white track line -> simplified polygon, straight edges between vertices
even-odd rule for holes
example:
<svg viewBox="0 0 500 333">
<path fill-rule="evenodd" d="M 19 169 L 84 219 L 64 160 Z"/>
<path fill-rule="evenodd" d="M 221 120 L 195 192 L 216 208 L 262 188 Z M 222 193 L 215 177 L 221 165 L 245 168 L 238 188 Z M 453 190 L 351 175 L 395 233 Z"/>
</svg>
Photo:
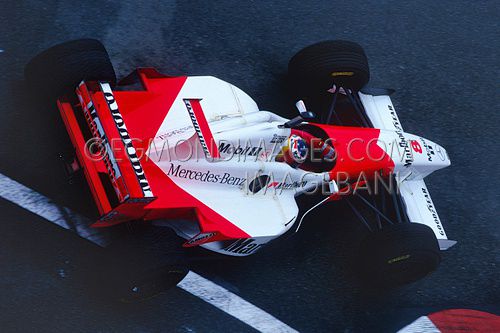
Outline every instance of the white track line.
<svg viewBox="0 0 500 333">
<path fill-rule="evenodd" d="M 177 286 L 198 297 L 230 315 L 236 318 L 261 332 L 298 332 L 259 308 L 211 281 L 206 279 L 191 271 Z"/>
<path fill-rule="evenodd" d="M 191 271 L 177 286 L 194 295 L 261 332 L 298 332 L 266 312 L 220 286 Z M 65 229 L 72 230 L 82 237 L 96 244 L 103 246 L 107 243 L 106 238 L 99 234 L 99 229 L 89 228 L 90 220 L 72 211 L 68 208 L 57 205 L 48 198 L 37 192 L 15 181 L 0 173 L 0 197 L 5 199 Z"/>
<path fill-rule="evenodd" d="M 0 197 L 1 197 L 51 222 L 65 229 L 72 230 L 80 236 L 92 242 L 104 247 L 107 243 L 105 236 L 101 234 L 97 228 L 90 228 L 91 220 L 78 214 L 65 207 L 56 204 L 48 198 L 37 192 L 15 181 L 0 173 Z"/>
</svg>

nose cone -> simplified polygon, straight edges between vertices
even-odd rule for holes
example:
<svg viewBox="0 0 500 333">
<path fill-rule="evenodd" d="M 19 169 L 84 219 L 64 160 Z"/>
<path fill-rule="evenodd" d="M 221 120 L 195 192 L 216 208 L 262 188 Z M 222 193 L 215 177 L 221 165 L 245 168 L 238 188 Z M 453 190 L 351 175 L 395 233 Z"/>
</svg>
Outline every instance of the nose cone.
<svg viewBox="0 0 500 333">
<path fill-rule="evenodd" d="M 409 142 L 412 152 L 413 161 L 412 168 L 415 173 L 424 177 L 426 176 L 434 171 L 448 167 L 451 163 L 448 155 L 445 149 L 441 146 L 431 141 L 421 137 L 417 137 L 412 135 Z"/>
<path fill-rule="evenodd" d="M 397 141 L 403 139 L 405 140 L 394 146 L 397 148 L 404 146 L 404 149 L 398 150 L 399 153 L 395 159 L 392 155 L 392 158 L 395 164 L 395 171 L 411 171 L 414 177 L 424 177 L 437 170 L 447 167 L 451 164 L 448 154 L 444 148 L 432 141 L 416 135 L 408 133 L 403 133 L 403 136 L 399 135 L 395 137 Z"/>
<path fill-rule="evenodd" d="M 443 168 L 448 166 L 451 165 L 451 160 L 450 162 L 449 156 L 446 150 L 441 146 L 437 144 L 435 144 L 435 152 L 437 163 L 441 164 Z"/>
</svg>

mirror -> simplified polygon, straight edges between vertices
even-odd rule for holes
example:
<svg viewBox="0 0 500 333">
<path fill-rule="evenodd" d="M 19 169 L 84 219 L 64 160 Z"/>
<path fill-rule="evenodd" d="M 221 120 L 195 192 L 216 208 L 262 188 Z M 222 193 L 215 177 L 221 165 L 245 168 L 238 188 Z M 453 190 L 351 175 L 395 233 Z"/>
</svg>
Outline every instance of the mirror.
<svg viewBox="0 0 500 333">
<path fill-rule="evenodd" d="M 288 121 L 284 124 L 279 126 L 282 127 L 289 128 L 293 128 L 301 124 L 304 120 L 308 120 L 313 119 L 317 116 L 314 113 L 307 110 L 305 104 L 302 100 L 299 100 L 295 105 L 300 115 Z"/>
<path fill-rule="evenodd" d="M 307 110 L 307 109 L 303 100 L 298 100 L 295 105 L 300 115 L 303 119 L 312 119 L 316 117 L 314 113 Z"/>
</svg>

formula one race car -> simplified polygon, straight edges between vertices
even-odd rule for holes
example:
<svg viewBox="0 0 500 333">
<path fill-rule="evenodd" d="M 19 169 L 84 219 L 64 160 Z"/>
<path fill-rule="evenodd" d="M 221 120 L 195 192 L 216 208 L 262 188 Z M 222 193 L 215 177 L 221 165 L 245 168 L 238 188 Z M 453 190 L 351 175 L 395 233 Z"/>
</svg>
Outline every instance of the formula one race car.
<svg viewBox="0 0 500 333">
<path fill-rule="evenodd" d="M 309 212 L 331 201 L 344 199 L 369 232 L 361 244 L 357 259 L 362 276 L 376 285 L 398 285 L 419 279 L 435 269 L 441 260 L 439 250 L 446 250 L 456 242 L 448 240 L 423 178 L 433 172 L 451 164 L 445 148 L 431 141 L 404 131 L 390 98 L 390 90 L 367 88 L 369 73 L 366 55 L 360 46 L 352 42 L 336 40 L 317 43 L 298 52 L 289 62 L 289 75 L 299 115 L 291 120 L 259 109 L 255 101 L 235 86 L 211 76 L 175 77 L 164 75 L 151 68 L 139 68 L 117 83 L 114 70 L 104 46 L 97 40 L 86 39 L 72 41 L 55 46 L 36 56 L 25 68 L 25 77 L 29 84 L 55 100 L 98 208 L 100 216 L 93 227 L 109 227 L 131 221 L 151 221 L 158 227 L 169 227 L 185 240 L 183 247 L 198 246 L 230 256 L 248 256 L 285 233 L 297 231 Z M 297 206 L 296 198 L 305 195 L 315 197 L 314 204 L 304 207 Z M 162 277 L 178 274 L 169 282 L 175 284 L 184 276 L 177 271 L 168 269 Z M 149 281 L 135 279 L 129 288 L 135 292 Z"/>
</svg>

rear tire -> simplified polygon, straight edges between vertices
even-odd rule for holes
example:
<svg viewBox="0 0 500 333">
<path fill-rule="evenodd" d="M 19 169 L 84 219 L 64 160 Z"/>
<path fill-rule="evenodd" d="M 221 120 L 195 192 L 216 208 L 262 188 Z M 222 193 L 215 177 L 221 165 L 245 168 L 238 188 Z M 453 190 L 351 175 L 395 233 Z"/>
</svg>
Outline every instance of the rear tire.
<svg viewBox="0 0 500 333">
<path fill-rule="evenodd" d="M 437 268 L 441 259 L 438 242 L 432 229 L 425 225 L 417 223 L 402 223 L 389 226 L 379 231 L 369 234 L 361 244 L 358 263 L 360 264 L 359 269 L 362 279 L 372 286 L 391 287 L 413 282 L 422 278 Z"/>
<path fill-rule="evenodd" d="M 186 258 L 181 244 L 182 240 L 169 228 L 163 227 L 147 226 L 110 245 L 106 250 L 103 271 L 98 275 L 102 286 L 111 298 L 130 303 L 145 300 L 158 295 L 174 287 L 186 276 L 189 271 Z"/>
<path fill-rule="evenodd" d="M 56 99 L 69 92 L 73 91 L 81 80 L 97 80 L 109 82 L 113 87 L 116 83 L 116 75 L 108 54 L 102 43 L 94 39 L 78 39 L 53 46 L 34 57 L 25 67 L 24 71 L 25 79 L 30 87 L 48 97 Z"/>
</svg>

